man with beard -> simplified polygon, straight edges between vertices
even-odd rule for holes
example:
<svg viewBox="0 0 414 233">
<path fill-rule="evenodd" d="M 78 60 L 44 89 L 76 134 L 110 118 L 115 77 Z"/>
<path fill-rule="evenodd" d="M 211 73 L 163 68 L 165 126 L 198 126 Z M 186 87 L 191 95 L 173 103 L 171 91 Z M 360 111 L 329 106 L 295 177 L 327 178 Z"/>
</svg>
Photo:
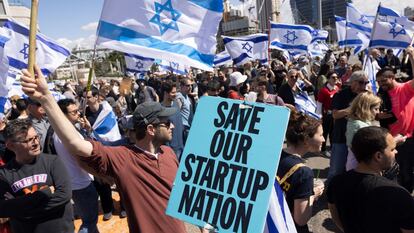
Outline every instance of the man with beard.
<svg viewBox="0 0 414 233">
<path fill-rule="evenodd" d="M 133 114 L 134 127 L 136 134 L 136 140 L 134 145 L 112 147 L 103 145 L 99 142 L 84 140 L 79 137 L 76 129 L 64 115 L 48 90 L 47 84 L 39 68 L 35 66 L 36 76 L 32 77 L 28 70 L 23 70 L 22 83 L 23 91 L 32 98 L 37 99 L 43 106 L 55 131 L 70 154 L 76 156 L 97 174 L 112 177 L 116 184 L 124 201 L 128 219 L 129 232 L 173 232 L 182 233 L 186 232 L 183 222 L 168 216 L 165 213 L 178 166 L 178 161 L 172 149 L 163 145 L 171 139 L 174 126 L 167 118 L 176 112 L 176 109 L 162 107 L 160 103 L 154 102 L 148 102 L 138 105 Z"/>
</svg>

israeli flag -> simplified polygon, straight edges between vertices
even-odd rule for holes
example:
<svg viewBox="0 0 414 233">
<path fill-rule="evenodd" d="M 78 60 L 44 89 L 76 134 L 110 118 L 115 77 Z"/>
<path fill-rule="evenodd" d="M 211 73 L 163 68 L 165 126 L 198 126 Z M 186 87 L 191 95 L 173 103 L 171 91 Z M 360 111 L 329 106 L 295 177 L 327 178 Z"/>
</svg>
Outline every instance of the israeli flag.
<svg viewBox="0 0 414 233">
<path fill-rule="evenodd" d="M 409 20 L 406 16 L 401 16 L 392 9 L 383 7 L 380 4 L 377 11 L 378 19 L 375 24 L 375 30 L 370 42 L 370 47 L 381 47 L 394 49 L 398 48 L 401 49 L 405 49 L 410 45 L 412 37 L 411 37 L 414 31 L 414 22 Z"/>
<path fill-rule="evenodd" d="M 307 25 L 302 25 L 280 24 L 271 22 L 270 41 L 270 48 L 275 49 L 285 50 L 292 51 L 302 51 L 307 52 L 308 46 L 311 42 L 313 37 L 312 34 L 314 30 L 313 28 Z"/>
<path fill-rule="evenodd" d="M 309 96 L 306 92 L 300 92 L 294 96 L 295 100 L 295 106 L 297 110 L 306 114 L 317 119 L 321 119 L 321 117 L 318 113 L 317 115 L 317 106 L 315 103 Z"/>
<path fill-rule="evenodd" d="M 2 120 L 10 109 L 11 108 L 11 104 L 8 98 L 3 96 L 0 96 L 0 120 Z"/>
<path fill-rule="evenodd" d="M 132 73 L 144 73 L 148 71 L 153 64 L 154 63 L 154 59 L 150 58 L 148 58 L 137 55 L 125 53 L 125 59 L 126 67 L 126 71 Z"/>
<path fill-rule="evenodd" d="M 102 104 L 103 108 L 92 127 L 93 131 L 92 132 L 93 137 L 97 140 L 101 142 L 112 142 L 117 141 L 121 139 L 121 134 L 120 134 L 116 116 L 115 115 L 112 109 L 112 108 L 107 101 L 104 101 L 100 104 Z"/>
<path fill-rule="evenodd" d="M 9 40 L 9 38 L 2 36 L 6 34 L 6 32 L 5 34 L 6 29 L 2 28 L 0 28 L 0 77 L 0 96 L 7 96 L 10 85 L 9 83 L 8 85 L 8 71 L 9 69 L 8 60 L 4 53 L 4 47 L 5 43 Z"/>
<path fill-rule="evenodd" d="M 330 50 L 329 49 L 328 45 L 324 42 L 320 41 L 316 41 L 309 45 L 309 54 L 313 57 L 318 57 L 316 56 L 323 57 L 325 55 L 326 51 Z"/>
<path fill-rule="evenodd" d="M 313 38 L 312 39 L 312 43 L 316 41 L 326 41 L 328 39 L 329 33 L 328 31 L 324 30 L 319 30 L 315 29 L 312 33 Z"/>
<path fill-rule="evenodd" d="M 242 65 L 249 61 L 255 60 L 259 60 L 261 64 L 268 64 L 268 43 L 269 39 L 267 34 L 262 34 L 258 33 L 260 34 L 255 34 L 242 37 L 227 37 L 223 36 L 223 41 L 225 46 L 233 61 L 236 66 Z"/>
<path fill-rule="evenodd" d="M 336 26 L 337 35 L 338 39 L 338 46 L 341 48 L 347 47 L 351 47 L 355 48 L 354 50 L 354 54 L 356 54 L 362 51 L 368 47 L 369 43 L 369 38 L 365 33 L 361 33 L 361 31 L 354 28 L 350 27 L 347 26 L 347 22 L 345 18 L 339 16 L 335 16 Z"/>
<path fill-rule="evenodd" d="M 275 181 L 270 197 L 269 208 L 265 226 L 264 233 L 297 233 L 294 222 L 287 203 L 282 189 L 277 181 Z"/>
<path fill-rule="evenodd" d="M 171 62 L 164 60 L 157 60 L 156 62 L 159 66 L 159 71 L 167 73 L 168 72 L 179 75 L 185 75 L 188 73 L 189 67 L 182 64 L 180 64 L 176 62 Z"/>
<path fill-rule="evenodd" d="M 214 62 L 214 67 L 218 67 L 224 65 L 231 65 L 233 63 L 232 59 L 230 55 L 227 51 L 228 50 L 225 50 L 215 55 Z"/>
<path fill-rule="evenodd" d="M 377 94 L 378 89 L 376 80 L 376 76 L 377 72 L 381 69 L 376 61 L 374 62 L 372 57 L 370 55 L 366 61 L 367 61 L 364 67 L 365 68 L 364 71 L 367 75 L 371 85 L 371 88 L 374 94 Z"/>
<path fill-rule="evenodd" d="M 29 50 L 29 29 L 11 20 L 7 20 L 2 28 L 7 29 L 0 31 L 5 34 L 0 35 L 9 39 L 4 45 L 4 53 L 7 57 L 10 68 L 14 70 L 14 72 L 20 72 L 21 69 L 27 68 L 28 64 Z M 41 69 L 43 74 L 46 76 L 53 72 L 58 67 L 63 63 L 70 54 L 69 50 L 43 35 L 38 33 L 36 37 L 36 62 Z"/>
<path fill-rule="evenodd" d="M 372 28 L 372 24 L 366 15 L 362 14 L 354 5 L 350 3 L 346 3 L 347 10 L 346 17 L 347 22 L 347 26 L 356 30 L 369 36 L 371 35 Z M 347 39 L 349 39 L 347 33 Z"/>
<path fill-rule="evenodd" d="M 105 0 L 99 23 L 97 34 L 97 43 L 103 47 L 109 48 L 127 53 L 139 54 L 145 57 L 172 61 L 205 70 L 212 70 L 216 46 L 216 36 L 219 24 L 222 18 L 223 10 L 223 0 L 157 0 L 153 1 L 139 0 Z"/>
<path fill-rule="evenodd" d="M 12 83 L 10 84 L 8 84 L 9 89 L 7 94 L 6 96 L 10 98 L 11 97 L 15 95 L 19 96 L 22 98 L 27 98 L 28 96 L 23 92 L 22 87 L 20 81 L 20 76 L 17 76 L 17 78 L 8 78 L 8 82 L 12 81 Z M 55 86 L 54 83 L 48 83 L 48 86 L 49 90 L 56 101 L 58 101 L 66 98 L 63 94 L 55 90 Z"/>
</svg>

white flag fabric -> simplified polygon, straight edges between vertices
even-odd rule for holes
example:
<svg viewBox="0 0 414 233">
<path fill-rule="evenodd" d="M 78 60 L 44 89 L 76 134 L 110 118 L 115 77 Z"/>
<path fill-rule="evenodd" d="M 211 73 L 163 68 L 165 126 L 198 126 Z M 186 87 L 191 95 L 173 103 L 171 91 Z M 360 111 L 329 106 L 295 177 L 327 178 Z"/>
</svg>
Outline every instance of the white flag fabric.
<svg viewBox="0 0 414 233">
<path fill-rule="evenodd" d="M 125 59 L 126 67 L 126 71 L 132 73 L 143 73 L 149 70 L 152 65 L 153 65 L 154 61 L 154 59 L 150 58 L 148 58 L 137 55 L 125 53 Z"/>
<path fill-rule="evenodd" d="M 2 28 L 0 28 L 0 96 L 7 96 L 8 94 L 9 87 L 8 82 L 8 71 L 9 69 L 8 60 L 4 53 L 4 49 L 5 43 L 10 39 L 2 36 L 6 34 L 6 29 Z"/>
<path fill-rule="evenodd" d="M 270 48 L 277 49 L 292 51 L 303 51 L 307 52 L 308 46 L 311 42 L 313 37 L 312 34 L 314 30 L 313 28 L 307 25 L 302 25 L 280 24 L 271 22 L 270 41 Z"/>
<path fill-rule="evenodd" d="M 309 45 L 309 54 L 313 57 L 320 56 L 318 57 L 323 57 L 325 54 L 329 49 L 328 45 L 324 42 L 320 41 L 316 41 Z"/>
<path fill-rule="evenodd" d="M 309 96 L 306 92 L 300 92 L 294 96 L 295 100 L 295 106 L 297 110 L 304 113 L 317 119 L 321 119 L 321 116 L 317 114 L 317 106 L 315 103 Z"/>
<path fill-rule="evenodd" d="M 20 69 L 27 68 L 29 53 L 29 29 L 11 20 L 7 20 L 3 26 L 6 30 L 1 32 L 6 32 L 8 35 L 1 35 L 9 39 L 4 46 L 4 52 L 7 57 L 9 63 L 10 69 L 20 72 Z M 36 63 L 41 69 L 43 74 L 47 75 L 51 73 L 65 61 L 70 52 L 68 49 L 42 34 L 38 33 L 36 37 Z"/>
<path fill-rule="evenodd" d="M 346 18 L 347 22 L 347 26 L 356 30 L 369 36 L 371 35 L 372 28 L 372 24 L 366 15 L 360 12 L 354 5 L 350 3 L 346 3 L 347 9 Z M 349 39 L 348 34 L 348 32 L 346 38 Z"/>
<path fill-rule="evenodd" d="M 233 62 L 230 55 L 227 51 L 228 50 L 225 50 L 215 55 L 214 62 L 214 66 L 217 67 L 224 65 L 231 65 Z"/>
<path fill-rule="evenodd" d="M 356 54 L 362 51 L 368 47 L 369 43 L 369 38 L 366 33 L 356 29 L 352 27 L 347 26 L 347 22 L 346 19 L 339 16 L 335 16 L 336 24 L 336 28 L 338 40 L 338 45 L 340 48 L 349 47 L 355 47 L 354 54 Z"/>
<path fill-rule="evenodd" d="M 113 111 L 112 108 L 107 101 L 103 101 L 102 104 L 103 107 L 96 120 L 92 127 L 93 131 L 92 132 L 95 139 L 101 142 L 113 142 L 121 139 L 121 134 L 120 134 L 116 116 Z"/>
<path fill-rule="evenodd" d="M 371 88 L 374 94 L 377 94 L 378 88 L 377 89 L 376 76 L 377 72 L 381 69 L 376 61 L 372 61 L 375 59 L 370 56 L 366 60 L 367 62 L 364 67 L 365 67 L 365 70 L 364 70 L 367 75 L 370 82 Z"/>
<path fill-rule="evenodd" d="M 374 33 L 371 37 L 370 46 L 374 48 L 379 47 L 395 49 L 397 48 L 404 49 L 408 47 L 411 42 L 412 36 L 414 29 L 414 22 L 410 21 L 406 17 L 400 16 L 394 11 L 391 9 L 380 6 L 378 8 L 378 19 L 375 25 L 375 29 Z"/>
<path fill-rule="evenodd" d="M 188 73 L 189 67 L 179 63 L 175 62 L 171 62 L 164 60 L 159 60 L 155 62 L 157 62 L 159 66 L 159 70 L 162 72 L 168 72 L 179 75 L 185 75 Z"/>
<path fill-rule="evenodd" d="M 269 207 L 268 213 L 265 226 L 264 233 L 297 233 L 294 222 L 287 203 L 282 189 L 277 181 L 275 181 L 272 190 L 270 198 Z"/>
<path fill-rule="evenodd" d="M 315 29 L 312 33 L 312 37 L 313 37 L 311 42 L 314 43 L 312 42 L 319 41 L 326 41 L 328 39 L 329 33 L 329 32 L 325 30 L 321 30 Z"/>
<path fill-rule="evenodd" d="M 98 38 L 97 43 L 104 47 L 128 53 L 139 54 L 142 56 L 186 64 L 190 66 L 205 70 L 212 70 L 216 46 L 216 36 L 219 23 L 222 19 L 223 7 L 223 0 L 158 0 L 154 1 L 138 0 L 105 0 L 99 23 L 97 34 Z"/>
<path fill-rule="evenodd" d="M 259 60 L 261 64 L 268 64 L 268 35 L 259 33 L 241 37 L 229 37 L 223 36 L 223 41 L 225 46 L 233 61 L 236 66 L 241 65 L 249 61 L 254 60 Z"/>
</svg>

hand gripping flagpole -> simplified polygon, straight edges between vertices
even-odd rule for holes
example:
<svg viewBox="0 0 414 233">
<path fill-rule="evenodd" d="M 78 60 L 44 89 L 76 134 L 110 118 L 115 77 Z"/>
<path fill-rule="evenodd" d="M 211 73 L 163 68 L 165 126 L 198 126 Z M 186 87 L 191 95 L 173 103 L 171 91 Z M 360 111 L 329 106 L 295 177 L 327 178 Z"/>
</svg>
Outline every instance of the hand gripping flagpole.
<svg viewBox="0 0 414 233">
<path fill-rule="evenodd" d="M 403 63 L 405 66 L 408 62 L 408 59 L 409 57 L 407 53 Z M 414 42 L 414 32 L 412 38 L 410 45 L 408 46 L 412 46 Z"/>
<path fill-rule="evenodd" d="M 369 49 L 371 45 L 371 41 L 375 34 L 377 21 L 378 21 L 379 12 L 380 6 L 381 8 L 381 3 L 379 3 L 379 5 L 377 9 L 376 15 L 374 20 L 373 27 L 371 32 L 370 41 L 368 48 Z M 365 62 L 364 60 L 363 69 L 361 70 L 365 70 L 366 66 L 369 56 L 369 51 L 368 53 L 365 57 Z"/>
<path fill-rule="evenodd" d="M 37 0 L 32 0 L 31 3 L 31 9 L 30 24 L 29 45 L 29 51 L 28 66 L 28 70 L 32 76 L 33 78 L 34 76 L 34 64 L 36 63 L 35 59 L 36 45 L 37 22 L 38 12 L 38 5 L 39 1 Z"/>
</svg>

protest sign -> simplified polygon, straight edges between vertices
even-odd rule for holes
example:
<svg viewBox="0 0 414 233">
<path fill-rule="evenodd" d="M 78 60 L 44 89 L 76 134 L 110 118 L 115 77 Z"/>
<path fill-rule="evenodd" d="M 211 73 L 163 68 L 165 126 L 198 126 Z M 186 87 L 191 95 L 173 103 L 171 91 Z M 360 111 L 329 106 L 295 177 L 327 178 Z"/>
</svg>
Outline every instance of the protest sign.
<svg viewBox="0 0 414 233">
<path fill-rule="evenodd" d="M 202 97 L 199 102 L 186 145 L 175 180 L 174 185 L 167 208 L 167 214 L 182 220 L 201 226 L 207 223 L 213 226 L 220 232 L 232 232 L 253 233 L 262 232 L 268 210 L 270 193 L 274 182 L 289 116 L 289 109 L 282 107 L 258 103 L 246 103 L 242 101 L 212 97 Z"/>
</svg>

